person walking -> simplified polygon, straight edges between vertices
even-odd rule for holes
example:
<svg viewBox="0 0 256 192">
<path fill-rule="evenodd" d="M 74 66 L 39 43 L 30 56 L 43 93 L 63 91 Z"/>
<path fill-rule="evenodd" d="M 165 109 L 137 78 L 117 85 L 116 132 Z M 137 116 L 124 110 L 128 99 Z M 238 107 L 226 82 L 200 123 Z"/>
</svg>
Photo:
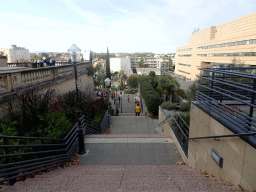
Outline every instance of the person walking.
<svg viewBox="0 0 256 192">
<path fill-rule="evenodd" d="M 129 98 L 130 96 L 128 94 L 128 98 L 127 99 L 129 104 Z"/>
<path fill-rule="evenodd" d="M 120 108 L 120 95 L 118 98 L 118 105 Z"/>
<path fill-rule="evenodd" d="M 135 109 L 135 114 L 136 116 L 140 116 L 141 109 L 139 105 L 138 103 Z"/>
</svg>

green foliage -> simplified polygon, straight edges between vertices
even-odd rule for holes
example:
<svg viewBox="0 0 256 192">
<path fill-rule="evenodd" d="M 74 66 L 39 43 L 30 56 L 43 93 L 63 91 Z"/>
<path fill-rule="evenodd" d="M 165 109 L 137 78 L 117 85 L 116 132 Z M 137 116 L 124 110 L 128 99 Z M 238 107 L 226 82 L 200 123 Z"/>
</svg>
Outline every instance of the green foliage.
<svg viewBox="0 0 256 192">
<path fill-rule="evenodd" d="M 95 71 L 97 72 L 100 71 L 100 70 L 102 67 L 101 63 L 98 62 L 95 67 Z"/>
<path fill-rule="evenodd" d="M 183 98 L 187 97 L 186 96 L 185 91 L 182 89 L 178 89 L 177 94 L 181 96 Z"/>
<path fill-rule="evenodd" d="M 182 102 L 181 101 L 179 110 L 185 112 L 186 111 L 190 111 L 191 103 L 189 102 Z"/>
<path fill-rule="evenodd" d="M 163 102 L 161 106 L 163 109 L 172 110 L 172 109 L 176 109 L 176 108 L 178 104 L 177 103 L 173 103 L 170 101 L 166 101 L 168 102 Z"/>
<path fill-rule="evenodd" d="M 104 117 L 107 110 L 103 110 L 98 113 L 97 114 L 93 120 L 92 122 L 97 124 L 100 125 Z"/>
<path fill-rule="evenodd" d="M 174 103 L 178 103 L 182 101 L 181 95 L 180 97 L 177 93 L 174 93 L 172 97 L 172 102 Z"/>
<path fill-rule="evenodd" d="M 131 75 L 130 75 L 127 80 L 128 87 L 129 86 L 131 86 L 133 88 L 137 88 L 138 86 L 137 75 L 135 74 Z"/>
<path fill-rule="evenodd" d="M 158 108 L 161 103 L 161 99 L 159 94 L 153 87 L 150 81 L 146 80 L 148 79 L 147 77 L 143 80 L 144 79 L 140 79 L 140 88 L 142 96 L 145 102 L 147 108 L 149 112 L 155 115 L 159 114 L 158 113 Z"/>
<path fill-rule="evenodd" d="M 184 113 L 181 113 L 179 114 L 181 117 L 189 127 L 190 125 L 190 113 L 188 112 Z"/>
<path fill-rule="evenodd" d="M 59 111 L 55 111 L 57 112 L 53 112 L 47 113 L 43 116 L 39 115 L 41 122 L 39 125 L 40 128 L 38 130 L 40 135 L 46 135 L 47 138 L 61 138 L 64 136 L 71 130 L 72 126 L 70 121 L 69 121 L 64 113 Z"/>
<path fill-rule="evenodd" d="M 131 94 L 131 91 L 129 90 L 124 90 L 124 94 Z"/>
<path fill-rule="evenodd" d="M 156 76 L 156 75 L 155 71 L 150 71 L 149 74 L 150 77 L 152 78 Z"/>
<path fill-rule="evenodd" d="M 91 65 L 87 67 L 87 75 L 89 76 L 93 76 L 95 72 L 95 68 L 94 70 L 93 65 L 92 67 Z"/>
</svg>

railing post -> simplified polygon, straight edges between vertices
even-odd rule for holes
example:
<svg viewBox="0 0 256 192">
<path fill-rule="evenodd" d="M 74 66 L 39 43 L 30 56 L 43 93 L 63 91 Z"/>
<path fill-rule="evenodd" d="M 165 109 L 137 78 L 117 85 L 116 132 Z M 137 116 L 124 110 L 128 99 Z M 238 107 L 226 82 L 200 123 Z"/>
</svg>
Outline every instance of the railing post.
<svg viewBox="0 0 256 192">
<path fill-rule="evenodd" d="M 256 93 L 252 92 L 251 100 L 251 104 L 254 104 L 255 100 L 255 94 Z M 253 115 L 253 111 L 254 107 L 252 106 L 250 106 L 250 110 L 249 115 L 251 118 Z M 255 91 L 256 89 L 256 79 L 254 79 L 253 86 L 253 91 Z"/>
<path fill-rule="evenodd" d="M 221 94 L 220 101 L 222 104 L 223 96 L 223 95 Z M 224 80 L 225 74 L 224 72 L 223 75 L 222 79 Z M 222 90 L 224 88 L 223 84 L 222 86 Z M 224 71 L 225 71 L 225 70 L 224 69 Z"/>
<path fill-rule="evenodd" d="M 9 180 L 9 183 L 11 186 L 15 184 L 16 180 L 16 178 L 14 179 Z M 8 145 L 8 138 L 3 138 L 4 145 Z M 10 161 L 10 157 L 6 157 L 5 162 L 5 164 L 12 162 Z M 4 148 L 6 156 L 8 153 L 9 155 L 9 148 Z M 13 176 L 15 175 L 11 175 L 9 176 Z"/>
<path fill-rule="evenodd" d="M 79 150 L 78 154 L 80 155 L 84 155 L 86 153 L 84 143 L 83 132 L 81 122 L 81 118 L 79 118 L 79 122 L 78 133 L 79 146 Z"/>
</svg>

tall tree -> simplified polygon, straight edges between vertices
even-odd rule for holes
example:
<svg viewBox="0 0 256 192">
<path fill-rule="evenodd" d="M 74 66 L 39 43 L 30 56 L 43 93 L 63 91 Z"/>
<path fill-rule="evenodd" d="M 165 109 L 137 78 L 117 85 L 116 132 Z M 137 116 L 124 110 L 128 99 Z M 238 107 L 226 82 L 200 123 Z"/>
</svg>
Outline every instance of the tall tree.
<svg viewBox="0 0 256 192">
<path fill-rule="evenodd" d="M 169 70 L 171 70 L 173 64 L 172 59 L 173 58 L 169 57 Z"/>
<path fill-rule="evenodd" d="M 110 65 L 109 57 L 109 53 L 108 48 L 107 46 L 107 52 L 106 65 L 106 78 L 112 79 L 111 78 Z"/>
</svg>

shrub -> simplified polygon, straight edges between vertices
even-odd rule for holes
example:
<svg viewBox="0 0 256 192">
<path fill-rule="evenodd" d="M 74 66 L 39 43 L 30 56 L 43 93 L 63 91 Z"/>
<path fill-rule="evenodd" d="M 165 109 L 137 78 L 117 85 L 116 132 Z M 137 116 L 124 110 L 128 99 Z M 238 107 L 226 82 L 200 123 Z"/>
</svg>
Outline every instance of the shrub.
<svg viewBox="0 0 256 192">
<path fill-rule="evenodd" d="M 177 103 L 173 103 L 170 101 L 166 101 L 168 102 L 163 102 L 161 106 L 163 109 L 172 110 L 170 109 L 175 109 L 176 108 L 178 104 Z"/>
<path fill-rule="evenodd" d="M 181 96 L 183 98 L 187 97 L 186 96 L 185 91 L 182 89 L 178 89 L 177 94 Z"/>
<path fill-rule="evenodd" d="M 124 90 L 124 94 L 131 94 L 131 91 L 129 90 Z"/>
<path fill-rule="evenodd" d="M 181 118 L 183 119 L 188 126 L 190 126 L 190 113 L 180 113 Z"/>
<path fill-rule="evenodd" d="M 181 101 L 179 110 L 182 111 L 189 111 L 190 110 L 190 106 L 191 106 L 190 102 L 182 102 Z"/>
<path fill-rule="evenodd" d="M 182 101 L 181 95 L 180 97 L 177 93 L 174 93 L 172 99 L 173 104 L 174 103 L 178 103 Z"/>
<path fill-rule="evenodd" d="M 145 104 L 149 112 L 154 114 L 155 115 L 159 114 L 158 113 L 158 108 L 161 104 L 161 99 L 159 94 L 153 87 L 150 81 L 145 80 L 141 80 L 143 81 L 140 81 L 140 87 L 142 96 L 145 102 Z"/>
</svg>

